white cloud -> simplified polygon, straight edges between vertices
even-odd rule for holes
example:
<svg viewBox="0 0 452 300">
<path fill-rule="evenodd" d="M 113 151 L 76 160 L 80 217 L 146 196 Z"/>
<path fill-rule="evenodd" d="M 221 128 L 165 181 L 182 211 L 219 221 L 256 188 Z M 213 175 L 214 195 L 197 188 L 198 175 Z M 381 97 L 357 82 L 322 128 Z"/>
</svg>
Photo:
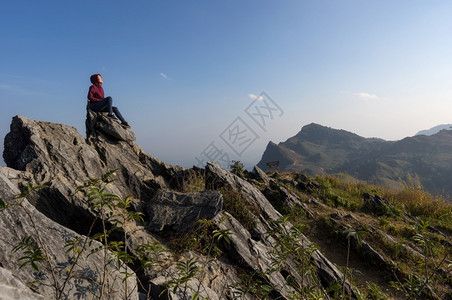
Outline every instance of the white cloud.
<svg viewBox="0 0 452 300">
<path fill-rule="evenodd" d="M 160 76 L 166 79 L 170 79 L 169 78 L 165 73 L 160 73 Z"/>
<path fill-rule="evenodd" d="M 372 94 L 364 92 L 360 92 L 358 93 L 354 93 L 355 96 L 361 99 L 366 100 L 376 100 L 380 98 L 375 94 Z"/>
<path fill-rule="evenodd" d="M 249 96 L 248 97 L 253 100 L 263 100 L 265 99 L 261 96 L 257 96 L 251 93 L 247 95 Z"/>
</svg>

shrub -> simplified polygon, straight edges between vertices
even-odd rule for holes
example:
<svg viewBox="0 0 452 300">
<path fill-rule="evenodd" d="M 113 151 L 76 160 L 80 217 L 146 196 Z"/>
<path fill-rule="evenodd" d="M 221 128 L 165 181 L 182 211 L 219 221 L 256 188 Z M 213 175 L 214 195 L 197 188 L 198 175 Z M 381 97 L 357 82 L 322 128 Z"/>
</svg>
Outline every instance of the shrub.
<svg viewBox="0 0 452 300">
<path fill-rule="evenodd" d="M 243 163 L 239 162 L 241 161 L 236 161 L 232 160 L 233 164 L 230 165 L 230 169 L 232 173 L 240 177 L 241 178 L 245 178 L 245 169 Z"/>
</svg>

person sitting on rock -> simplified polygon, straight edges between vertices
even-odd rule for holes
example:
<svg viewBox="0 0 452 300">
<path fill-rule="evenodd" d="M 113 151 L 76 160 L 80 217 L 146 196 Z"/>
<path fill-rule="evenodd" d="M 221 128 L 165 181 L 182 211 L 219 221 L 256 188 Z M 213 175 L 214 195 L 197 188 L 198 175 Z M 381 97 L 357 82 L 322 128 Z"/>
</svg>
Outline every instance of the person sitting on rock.
<svg viewBox="0 0 452 300">
<path fill-rule="evenodd" d="M 117 107 L 111 105 L 113 101 L 111 96 L 104 98 L 104 91 L 102 87 L 103 82 L 102 78 L 100 74 L 94 74 L 89 78 L 92 84 L 89 89 L 88 95 L 89 103 L 89 109 L 95 112 L 108 112 L 107 116 L 111 118 L 115 118 L 114 113 L 121 122 L 121 125 L 126 128 L 130 128 L 129 124 L 128 124 L 120 113 Z"/>
</svg>

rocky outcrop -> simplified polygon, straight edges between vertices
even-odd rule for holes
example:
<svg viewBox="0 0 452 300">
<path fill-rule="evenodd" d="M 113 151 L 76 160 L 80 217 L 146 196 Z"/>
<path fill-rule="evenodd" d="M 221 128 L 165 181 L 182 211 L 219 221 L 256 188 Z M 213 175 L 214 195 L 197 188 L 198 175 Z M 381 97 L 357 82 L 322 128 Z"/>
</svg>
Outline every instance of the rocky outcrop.
<svg viewBox="0 0 452 300">
<path fill-rule="evenodd" d="M 297 182 L 297 184 L 296 186 L 299 190 L 304 191 L 311 191 L 314 189 L 319 187 L 319 184 L 316 182 L 310 179 L 309 177 L 302 173 L 298 173 L 296 178 Z"/>
<path fill-rule="evenodd" d="M 291 230 L 291 224 L 281 225 L 277 225 L 274 221 L 280 220 L 282 216 L 270 203 L 264 195 L 253 185 L 233 174 L 221 168 L 218 164 L 208 163 L 206 167 L 206 186 L 218 189 L 226 187 L 230 188 L 239 193 L 249 204 L 257 207 L 256 225 L 252 234 L 245 228 L 231 215 L 227 215 L 226 222 L 217 224 L 222 228 L 232 230 L 231 240 L 235 250 L 234 252 L 239 260 L 245 262 L 248 267 L 253 270 L 259 270 L 268 276 L 268 280 L 276 287 L 282 297 L 288 298 L 292 291 L 291 287 L 287 285 L 284 277 L 279 272 L 275 273 L 267 272 L 274 267 L 270 255 L 276 243 L 269 233 L 275 230 L 275 226 L 283 226 L 282 231 L 288 234 Z M 330 284 L 343 281 L 343 275 L 323 254 L 318 251 L 314 251 L 311 255 L 311 259 L 317 268 L 317 274 L 326 289 Z M 295 269 L 296 262 L 287 260 L 285 272 L 288 272 L 293 278 L 298 279 L 300 278 L 299 272 Z M 298 241 L 301 247 L 307 247 L 311 244 L 305 236 L 302 235 Z M 354 297 L 356 296 L 348 284 L 347 291 Z"/>
<path fill-rule="evenodd" d="M 108 137 L 110 139 L 121 141 L 129 142 L 133 142 L 136 138 L 135 133 L 131 130 L 122 126 L 116 119 L 107 116 L 107 113 L 101 112 L 95 112 L 87 108 L 86 131 L 87 139 L 94 139 L 100 136 Z"/>
<path fill-rule="evenodd" d="M 122 226 L 120 237 L 112 235 L 113 241 L 124 242 L 132 258 L 128 263 L 137 273 L 130 272 L 131 288 L 137 285 L 135 278 L 139 279 L 141 288 L 157 299 L 162 297 L 180 299 L 193 296 L 183 291 L 199 292 L 202 297 L 213 299 L 234 298 L 236 293 L 240 293 L 240 279 L 253 272 L 273 287 L 270 298 L 290 298 L 295 289 L 287 281 L 288 277 L 298 282 L 310 283 L 301 279 L 297 259 L 286 259 L 278 272 L 274 270 L 274 250 L 281 235 L 290 233 L 294 227 L 289 223 L 280 223 L 282 216 L 255 185 L 225 170 L 216 164 L 209 163 L 204 170 L 195 170 L 204 176 L 206 191 L 191 193 L 178 192 L 187 171 L 180 167 L 169 165 L 146 153 L 138 146 L 133 143 L 135 137 L 132 131 L 123 127 L 101 113 L 88 112 L 86 140 L 72 126 L 31 120 L 21 116 L 14 117 L 11 126 L 11 131 L 5 138 L 5 149 L 3 156 L 9 168 L 1 168 L 2 177 L 18 186 L 30 181 L 33 185 L 49 186 L 27 197 L 27 205 L 41 221 L 38 225 L 41 231 L 52 240 L 52 254 L 64 244 L 67 236 L 82 236 L 87 233 L 91 223 L 102 216 L 88 205 L 85 194 L 73 192 L 89 178 L 99 178 L 111 170 L 115 170 L 114 181 L 107 186 L 106 191 L 124 199 L 129 195 L 133 195 L 132 207 L 128 208 L 131 213 L 142 212 L 144 221 L 127 220 Z M 195 250 L 187 249 L 176 255 L 169 245 L 167 229 L 171 230 L 171 234 L 191 234 L 196 231 L 193 227 L 198 219 L 211 219 L 215 230 L 208 234 L 227 232 L 230 243 L 214 245 L 224 255 L 201 254 Z M 343 274 L 317 250 L 310 253 L 309 259 L 316 267 L 316 275 L 321 283 L 316 287 L 323 292 L 333 282 L 342 282 Z M 222 208 L 228 191 L 237 194 L 244 201 L 241 210 L 249 210 L 252 226 L 242 224 L 240 219 Z M 284 196 L 289 207 L 304 206 L 290 191 L 281 187 L 275 191 Z M 19 274 L 18 278 L 25 283 L 33 279 L 13 265 L 14 259 L 3 267 Z M 69 293 L 78 289 L 88 290 L 83 280 L 97 280 L 78 273 L 84 279 L 69 286 L 73 288 Z M 55 263 L 63 265 L 69 260 L 64 251 L 53 256 Z M 193 273 L 189 280 L 185 280 L 184 264 L 193 261 Z M 29 234 L 33 230 L 28 226 L 14 224 L 13 220 L 21 217 L 17 215 L 10 218 L 10 226 L 21 228 Z M 310 247 L 311 243 L 302 235 L 294 242 L 300 247 Z M 269 184 L 271 180 L 257 169 L 260 186 Z M 97 264 L 88 259 L 79 268 L 99 268 Z M 115 228 L 116 223 L 104 215 L 106 229 Z M 16 237 L 22 237 L 26 232 L 12 230 Z M 15 237 L 5 234 L 5 241 L 13 241 Z M 10 254 L 1 249 L 0 258 L 4 258 Z M 241 296 L 246 299 L 252 299 L 254 295 L 250 293 Z M 36 290 L 47 299 L 48 291 Z M 117 293 L 121 293 L 121 286 L 112 285 Z M 102 229 L 95 226 L 92 232 L 99 234 Z M 145 267 L 136 267 L 140 261 L 145 263 Z M 110 274 L 117 276 L 113 265 Z M 354 295 L 348 283 L 347 292 Z M 92 255 L 98 262 L 103 259 Z M 183 287 L 174 288 L 178 283 Z M 11 214 L 16 211 L 8 209 Z"/>
<path fill-rule="evenodd" d="M 90 144 L 79 134 L 75 128 L 65 125 L 32 120 L 21 116 L 15 116 L 12 121 L 11 130 L 5 138 L 5 149 L 2 155 L 8 167 L 25 172 L 13 174 L 15 183 L 30 181 L 34 184 L 44 184 L 50 187 L 41 191 L 38 195 L 29 199 L 37 209 L 55 221 L 65 226 L 78 231 L 87 232 L 86 221 L 94 219 L 95 215 L 88 210 L 81 194 L 73 195 L 76 187 L 82 185 L 88 178 L 98 178 L 110 170 L 117 169 L 115 185 L 109 185 L 109 191 L 122 197 L 132 195 L 143 201 L 151 200 L 157 190 L 171 188 L 171 181 L 176 179 L 178 174 L 183 168 L 166 164 L 147 154 L 137 145 L 108 138 L 102 134 L 97 134 L 95 139 L 91 136 Z M 117 121 L 107 119 L 103 121 L 112 123 Z"/>
<path fill-rule="evenodd" d="M 55 284 L 59 286 L 63 295 L 62 299 L 73 299 L 77 298 L 92 299 L 99 299 L 102 288 L 102 282 L 103 274 L 107 274 L 106 280 L 108 288 L 104 290 L 104 295 L 101 299 L 123 299 L 127 297 L 131 299 L 138 299 L 137 279 L 133 275 L 127 279 L 128 285 L 128 290 L 125 289 L 122 272 L 133 272 L 129 269 L 117 269 L 113 263 L 106 264 L 106 273 L 103 273 L 103 252 L 91 252 L 101 245 L 94 241 L 88 247 L 85 253 L 73 270 L 64 289 L 62 287 L 68 275 L 74 256 L 66 252 L 64 245 L 70 240 L 76 238 L 85 238 L 49 219 L 34 208 L 27 200 L 23 199 L 20 206 L 15 206 L 0 210 L 0 227 L 2 231 L 0 242 L 0 265 L 2 266 L 0 274 L 0 282 L 7 282 L 7 287 L 0 285 L 2 300 L 4 295 L 11 295 L 11 299 L 55 299 Z M 32 269 L 30 265 L 20 268 L 22 262 L 21 257 L 27 256 L 20 251 L 14 252 L 12 248 L 18 245 L 24 237 L 32 237 L 37 244 L 42 241 L 41 247 L 51 260 L 53 270 L 43 261 L 35 262 L 40 270 Z M 0 172 L 0 196 L 8 205 L 18 200 L 13 199 L 15 195 L 19 194 L 19 190 Z M 38 296 L 29 289 L 24 287 L 24 283 L 34 282 L 34 290 Z M 52 280 L 55 275 L 56 283 Z M 109 256 L 108 261 L 113 257 Z M 2 269 L 6 268 L 9 272 Z"/>
<path fill-rule="evenodd" d="M 272 179 L 269 186 L 264 190 L 264 194 L 269 200 L 275 208 L 279 209 L 281 213 L 287 214 L 289 212 L 297 208 L 301 208 L 305 212 L 307 217 L 312 217 L 314 213 L 312 211 L 306 204 L 301 202 L 300 198 L 292 192 L 286 188 L 277 184 Z"/>
<path fill-rule="evenodd" d="M 157 232 L 169 228 L 175 231 L 183 231 L 192 228 L 197 220 L 204 219 L 210 220 L 218 214 L 222 208 L 223 201 L 221 193 L 217 191 L 209 191 L 186 193 L 165 190 L 157 193 L 147 204 L 147 211 L 149 219 L 149 230 Z"/>
<path fill-rule="evenodd" d="M 270 179 L 264 171 L 256 165 L 253 169 L 253 173 L 257 176 L 258 180 L 262 181 L 265 184 L 269 184 L 270 180 Z"/>
<path fill-rule="evenodd" d="M 392 213 L 395 212 L 395 208 L 387 200 L 383 198 L 378 195 L 372 195 L 368 193 L 364 193 L 363 195 L 364 201 L 364 208 L 368 211 L 379 216 Z"/>
</svg>

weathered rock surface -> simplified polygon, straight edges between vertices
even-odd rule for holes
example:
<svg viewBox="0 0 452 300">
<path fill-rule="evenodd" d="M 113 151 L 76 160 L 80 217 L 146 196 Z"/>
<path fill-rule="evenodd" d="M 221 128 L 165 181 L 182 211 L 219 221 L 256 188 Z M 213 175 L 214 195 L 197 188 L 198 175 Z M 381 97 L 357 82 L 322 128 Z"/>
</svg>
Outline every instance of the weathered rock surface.
<svg viewBox="0 0 452 300">
<path fill-rule="evenodd" d="M 272 253 L 277 241 L 268 233 L 278 227 L 287 234 L 292 228 L 290 223 L 282 225 L 275 222 L 281 215 L 255 185 L 236 176 L 217 165 L 209 163 L 205 170 L 207 191 L 194 193 L 182 193 L 174 190 L 180 187 L 182 178 L 186 172 L 183 168 L 169 165 L 147 154 L 132 142 L 135 138 L 132 130 L 124 128 L 102 114 L 88 112 L 86 140 L 71 126 L 31 120 L 21 116 L 14 116 L 10 132 L 5 139 L 5 150 L 3 155 L 8 167 L 0 170 L 3 177 L 7 177 L 18 186 L 30 180 L 34 184 L 45 184 L 50 186 L 27 198 L 33 206 L 58 224 L 51 221 L 42 216 L 42 229 L 52 240 L 53 247 L 64 245 L 64 237 L 87 233 L 88 226 L 96 216 L 89 208 L 82 194 L 73 195 L 74 191 L 89 178 L 98 178 L 112 169 L 116 169 L 115 181 L 106 190 L 121 197 L 131 195 L 136 199 L 133 209 L 145 213 L 143 224 L 138 222 L 127 222 L 124 227 L 128 251 L 141 259 L 138 249 L 140 245 L 154 246 L 160 244 L 165 253 L 156 267 L 155 253 L 146 253 L 147 259 L 154 262 L 152 266 L 136 270 L 144 290 L 151 286 L 151 294 L 157 299 L 166 286 L 181 274 L 178 264 L 194 257 L 199 273 L 188 281 L 189 290 L 199 291 L 201 296 L 216 299 L 232 298 L 240 279 L 239 274 L 260 271 L 276 290 L 269 297 L 289 298 L 294 289 L 288 285 L 286 279 L 288 275 L 301 282 L 296 260 L 287 260 L 281 272 L 266 272 L 274 267 Z M 219 229 L 229 231 L 231 244 L 223 256 L 215 259 L 189 250 L 174 256 L 168 247 L 164 236 L 149 232 L 167 229 L 182 231 L 190 227 L 196 219 L 211 218 Z M 225 188 L 238 192 L 253 210 L 256 225 L 248 229 L 230 214 L 222 210 L 222 195 L 217 190 Z M 343 274 L 319 252 L 314 251 L 311 258 L 324 288 L 333 282 L 342 282 Z M 296 196 L 284 189 L 277 189 L 278 193 L 285 196 L 290 208 L 302 204 Z M 180 295 L 180 291 L 161 294 L 177 300 L 188 295 Z M 309 247 L 310 243 L 303 235 L 298 242 L 301 247 Z M 265 184 L 272 181 L 263 172 L 259 176 Z M 18 267 L 12 263 L 3 267 L 14 272 Z M 84 287 L 84 280 L 72 286 L 74 290 Z M 53 238 L 51 228 L 58 228 L 59 237 Z M 54 256 L 55 261 L 63 263 L 67 257 Z M 96 264 L 86 260 L 86 267 L 98 268 Z M 10 254 L 1 249 L 0 259 Z M 29 281 L 28 277 L 21 275 L 20 280 Z M 354 294 L 347 283 L 348 293 Z M 7 236 L 6 241 L 13 240 L 13 236 Z M 253 296 L 245 295 L 246 300 Z M 64 227 L 72 228 L 76 233 Z"/>
<path fill-rule="evenodd" d="M 149 223 L 148 228 L 152 231 L 156 232 L 161 231 L 165 228 L 169 228 L 175 231 L 185 231 L 190 229 L 194 226 L 196 221 L 200 219 L 205 219 L 209 220 L 215 217 L 221 211 L 223 202 L 221 193 L 217 191 L 209 191 L 186 193 L 165 190 L 161 190 L 147 203 L 147 211 L 149 218 Z"/>
<path fill-rule="evenodd" d="M 6 300 L 13 300 L 17 299 L 26 300 L 34 300 L 36 299 L 42 300 L 46 299 L 42 295 L 35 293 L 28 288 L 24 283 L 13 275 L 10 271 L 0 267 L 0 295 L 1 299 Z"/>
<path fill-rule="evenodd" d="M 302 208 L 305 212 L 307 217 L 312 217 L 314 213 L 312 211 L 306 204 L 301 202 L 299 197 L 285 187 L 277 185 L 274 180 L 270 180 L 270 185 L 264 190 L 264 194 L 269 201 L 273 204 L 273 206 L 279 209 L 284 211 L 285 214 L 297 208 Z"/>
<path fill-rule="evenodd" d="M 14 275 L 17 279 L 15 280 L 2 268 L 0 280 L 9 283 L 6 287 L 0 286 L 0 291 L 5 291 L 0 295 L 10 295 L 15 299 L 54 299 L 55 295 L 51 272 L 45 262 L 37 262 L 40 272 L 37 272 L 28 265 L 23 268 L 19 268 L 20 264 L 19 260 L 23 255 L 22 251 L 12 252 L 13 248 L 25 237 L 30 236 L 37 242 L 42 239 L 45 248 L 51 260 L 57 282 L 61 286 L 66 278 L 73 256 L 63 247 L 67 241 L 75 237 L 84 238 L 71 230 L 60 225 L 49 219 L 38 211 L 25 198 L 22 203 L 24 209 L 18 206 L 14 206 L 0 211 L 0 226 L 1 230 L 0 247 L 0 264 Z M 90 299 L 98 299 L 102 284 L 101 280 L 103 272 L 103 252 L 98 252 L 87 255 L 101 244 L 94 242 L 87 249 L 85 253 L 76 266 L 63 292 L 63 299 L 73 299 L 77 298 Z M 125 269 L 118 269 L 111 263 L 106 265 L 107 285 L 103 299 L 125 299 L 126 291 L 122 280 Z M 11 204 L 13 197 L 20 191 L 0 172 L 0 198 L 4 199 L 6 203 Z M 136 279 L 134 275 L 127 279 L 128 285 L 128 290 L 127 294 L 130 299 L 138 299 L 138 292 Z M 31 282 L 39 279 L 35 292 L 42 296 L 35 296 L 32 291 L 24 287 L 23 283 Z M 129 268 L 127 272 L 133 272 Z"/>
<path fill-rule="evenodd" d="M 183 168 L 177 166 L 173 167 L 147 154 L 138 146 L 127 142 L 108 139 L 100 133 L 89 141 L 93 144 L 88 144 L 75 128 L 65 125 L 32 120 L 21 116 L 15 116 L 12 121 L 11 130 L 5 138 L 5 149 L 2 155 L 8 167 L 24 172 L 20 174 L 9 171 L 15 182 L 22 181 L 30 181 L 34 184 L 44 184 L 50 187 L 40 191 L 37 197 L 33 197 L 28 200 L 40 211 L 58 223 L 82 233 L 87 232 L 86 224 L 95 217 L 88 209 L 81 194 L 73 195 L 76 187 L 82 185 L 88 178 L 98 178 L 112 169 L 117 169 L 115 185 L 109 185 L 109 191 L 121 197 L 132 195 L 141 200 L 146 201 L 151 199 L 157 190 L 171 187 L 171 182 Z"/>
<path fill-rule="evenodd" d="M 59 223 L 83 233 L 94 217 L 85 204 L 81 195 L 73 197 L 74 190 L 88 178 L 98 178 L 111 169 L 117 169 L 114 183 L 108 188 L 109 192 L 122 196 L 131 194 L 140 200 L 134 207 L 146 213 L 147 202 L 151 201 L 158 190 L 167 190 L 180 185 L 180 176 L 184 172 L 183 168 L 167 164 L 147 154 L 135 144 L 113 138 L 99 130 L 98 126 L 94 126 L 94 134 L 90 135 L 87 141 L 72 127 L 54 123 L 35 121 L 21 116 L 13 117 L 10 132 L 5 139 L 4 157 L 9 167 L 0 169 L 2 173 L 12 180 L 18 187 L 29 180 L 34 184 L 46 184 L 51 187 L 39 191 L 37 195 L 30 198 L 33 205 Z M 236 271 L 232 266 L 224 262 L 201 257 L 196 258 L 204 271 L 201 277 L 197 276 L 190 284 L 197 289 L 197 283 L 201 283 L 204 288 L 203 296 L 212 296 L 212 291 L 221 297 L 232 291 L 229 287 L 240 281 Z M 132 254 L 137 254 L 136 250 L 139 245 L 166 243 L 160 237 L 150 234 L 144 225 L 128 222 L 125 227 L 127 234 L 127 243 Z M 167 283 L 177 275 L 176 261 L 169 259 L 166 269 L 146 268 L 143 272 L 141 280 L 143 284 L 149 283 L 154 289 L 151 294 L 159 289 L 166 289 L 160 284 Z M 221 207 L 221 193 L 208 191 L 198 194 L 203 195 L 211 211 L 202 217 L 213 217 Z M 171 251 L 166 248 L 165 257 L 171 258 Z M 170 220 L 177 229 L 177 222 Z M 172 299 L 178 299 L 178 295 L 172 295 Z"/>
<path fill-rule="evenodd" d="M 94 112 L 87 108 L 86 130 L 87 138 L 94 138 L 100 135 L 103 135 L 111 139 L 115 139 L 120 141 L 131 142 L 135 141 L 136 137 L 134 132 L 131 130 L 122 126 L 117 119 L 107 117 L 107 113 L 101 112 Z"/>
<path fill-rule="evenodd" d="M 253 173 L 256 175 L 259 180 L 263 181 L 263 183 L 268 184 L 270 180 L 270 179 L 264 171 L 256 165 L 253 169 Z"/>
<path fill-rule="evenodd" d="M 256 187 L 244 180 L 220 167 L 218 164 L 208 163 L 206 167 L 206 185 L 218 189 L 225 186 L 231 188 L 240 193 L 245 200 L 258 208 L 258 214 L 256 217 L 256 227 L 253 235 L 236 220 L 230 215 L 226 214 L 228 218 L 223 223 L 218 222 L 219 227 L 225 229 L 230 229 L 232 233 L 231 240 L 235 250 L 237 259 L 243 261 L 250 269 L 263 271 L 268 276 L 268 280 L 276 287 L 283 297 L 288 298 L 293 289 L 287 285 L 284 277 L 279 273 L 267 273 L 265 272 L 272 268 L 272 260 L 269 253 L 274 249 L 275 241 L 268 233 L 277 225 L 269 220 L 276 220 L 281 219 L 281 215 L 270 203 L 265 197 Z M 313 251 L 311 258 L 317 269 L 317 273 L 321 281 L 325 288 L 334 282 L 341 282 L 343 276 L 336 266 L 327 259 L 323 254 L 318 251 Z M 286 267 L 286 271 L 297 280 L 300 276 L 295 268 L 295 262 L 288 261 Z M 311 243 L 303 235 L 299 241 L 301 247 L 308 247 Z M 284 229 L 286 233 L 290 232 L 291 223 L 288 223 Z M 347 283 L 347 291 L 354 297 L 356 296 Z"/>
</svg>

